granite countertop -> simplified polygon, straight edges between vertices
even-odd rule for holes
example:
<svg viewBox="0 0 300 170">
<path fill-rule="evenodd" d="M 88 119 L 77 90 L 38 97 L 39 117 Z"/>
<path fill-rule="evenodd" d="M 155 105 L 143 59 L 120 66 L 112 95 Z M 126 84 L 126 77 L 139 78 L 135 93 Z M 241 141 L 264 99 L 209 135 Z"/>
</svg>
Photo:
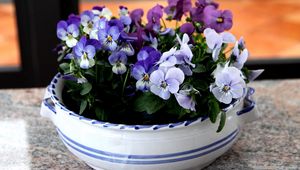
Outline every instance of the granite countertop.
<svg viewBox="0 0 300 170">
<path fill-rule="evenodd" d="M 300 80 L 282 80 L 278 81 L 258 81 L 250 85 L 256 88 L 256 92 L 255 97 L 257 101 L 259 111 L 264 115 L 260 119 L 245 126 L 241 136 L 231 149 L 207 168 L 208 170 L 225 169 L 300 169 L 300 163 Z M 32 88 L 33 89 L 0 90 L 0 169 L 20 169 L 24 170 L 29 169 L 90 169 L 89 167 L 70 153 L 65 147 L 59 139 L 53 124 L 47 119 L 40 116 L 40 104 L 44 93 L 44 89 Z"/>
</svg>

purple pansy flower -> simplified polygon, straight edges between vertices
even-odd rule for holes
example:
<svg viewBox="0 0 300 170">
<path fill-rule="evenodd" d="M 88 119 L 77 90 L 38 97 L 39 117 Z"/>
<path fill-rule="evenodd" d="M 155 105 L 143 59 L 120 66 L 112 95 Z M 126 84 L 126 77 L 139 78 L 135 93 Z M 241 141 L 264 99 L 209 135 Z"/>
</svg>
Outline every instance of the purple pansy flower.
<svg viewBox="0 0 300 170">
<path fill-rule="evenodd" d="M 175 97 L 179 105 L 185 109 L 188 109 L 192 111 L 196 111 L 195 107 L 196 103 L 196 102 L 192 96 L 191 93 L 193 89 L 184 89 L 186 90 L 181 90 L 177 93 L 175 93 Z"/>
<path fill-rule="evenodd" d="M 165 100 L 169 99 L 171 93 L 173 94 L 177 93 L 179 89 L 179 85 L 183 83 L 184 79 L 184 73 L 179 69 L 175 67 L 172 67 L 167 70 L 163 70 L 159 69 L 151 73 L 150 77 L 150 81 L 152 84 L 150 88 L 150 90 L 151 92 Z"/>
<path fill-rule="evenodd" d="M 168 5 L 165 9 L 165 12 L 168 16 L 167 20 L 172 20 L 172 19 L 180 21 L 183 15 L 187 12 L 189 12 L 192 7 L 192 5 L 191 0 L 168 0 Z"/>
<path fill-rule="evenodd" d="M 150 9 L 147 14 L 147 18 L 148 22 L 146 26 L 147 29 L 149 30 L 153 30 L 155 32 L 159 32 L 161 26 L 160 21 L 161 17 L 162 19 L 163 13 L 163 6 L 162 6 L 158 4 L 157 5 Z"/>
<path fill-rule="evenodd" d="M 212 57 L 214 61 L 217 61 L 218 59 L 219 54 L 220 54 L 223 43 L 232 43 L 235 41 L 235 37 L 230 33 L 228 32 L 224 32 L 219 34 L 214 30 L 210 28 L 206 28 L 204 31 L 204 35 L 206 39 L 206 43 L 210 51 L 208 52 L 212 52 Z"/>
<path fill-rule="evenodd" d="M 206 28 L 210 28 L 214 29 L 219 33 L 224 31 L 227 30 L 231 29 L 232 25 L 233 25 L 232 20 L 232 12 L 228 10 L 223 10 L 225 11 L 219 10 L 218 10 L 213 6 L 206 6 L 204 10 L 204 16 L 203 20 Z"/>
<path fill-rule="evenodd" d="M 245 84 L 245 83 L 241 76 L 241 71 L 238 69 L 234 67 L 227 67 L 228 63 L 224 68 L 216 68 L 219 69 L 215 74 L 215 84 L 211 86 L 211 92 L 213 93 L 217 100 L 221 102 L 226 104 L 230 104 L 232 101 L 232 99 L 237 99 L 242 97 L 244 92 Z"/>
<path fill-rule="evenodd" d="M 196 6 L 196 7 L 191 9 L 190 14 L 192 21 L 197 22 L 203 22 L 203 12 L 205 7 L 210 5 L 215 7 L 217 9 L 219 5 L 211 0 L 197 0 L 195 4 Z"/>
<path fill-rule="evenodd" d="M 121 51 L 117 52 L 115 52 L 110 55 L 108 59 L 110 64 L 113 66 L 112 69 L 113 73 L 118 74 L 124 74 L 127 70 L 126 66 L 127 62 L 127 57 L 125 53 Z"/>
<path fill-rule="evenodd" d="M 133 23 L 137 26 L 140 27 L 141 25 L 141 21 L 143 14 L 144 16 L 144 11 L 141 9 L 136 9 L 132 11 L 131 10 L 130 17 L 131 18 Z"/>
<path fill-rule="evenodd" d="M 86 37 L 83 36 L 74 48 L 74 53 L 76 58 L 79 59 L 80 63 L 80 67 L 83 69 L 87 69 L 93 66 L 94 64 L 94 59 L 93 59 L 96 53 L 96 50 L 94 46 L 93 45 L 89 45 L 89 43 L 87 43 L 87 41 Z"/>
<path fill-rule="evenodd" d="M 117 41 L 119 37 L 120 33 L 119 28 L 116 26 L 111 26 L 113 27 L 108 27 L 104 29 L 99 30 L 98 35 L 99 40 L 104 48 L 109 49 L 109 50 L 114 51 L 117 47 Z"/>
<path fill-rule="evenodd" d="M 137 80 L 136 84 L 136 88 L 139 90 L 146 91 L 150 89 L 150 84 L 151 86 L 150 79 L 150 75 L 157 67 L 155 64 L 158 60 L 160 56 L 160 53 L 154 49 L 150 51 L 144 48 L 138 54 L 138 62 L 132 67 L 132 71 L 131 75 Z"/>
<path fill-rule="evenodd" d="M 239 49 L 239 45 L 237 41 L 236 43 L 233 50 L 231 55 L 232 65 L 237 68 L 239 69 L 243 69 L 241 68 L 243 67 L 245 62 L 246 62 L 249 55 L 249 53 L 247 49 L 246 48 L 244 49 Z"/>
<path fill-rule="evenodd" d="M 76 38 L 79 36 L 79 31 L 78 27 L 74 24 L 72 24 L 68 25 L 67 22 L 63 21 L 60 21 L 57 25 L 57 37 L 62 40 L 65 41 L 67 46 L 71 48 L 75 46 L 77 42 L 78 42 Z"/>
<path fill-rule="evenodd" d="M 112 12 L 109 10 L 111 9 L 109 9 L 104 6 L 95 6 L 92 11 L 94 15 L 100 18 L 106 18 L 104 19 L 110 20 L 112 16 Z"/>
<path fill-rule="evenodd" d="M 90 33 L 92 30 L 97 28 L 99 24 L 98 23 L 100 19 L 100 17 L 99 16 L 95 16 L 92 11 L 85 11 L 81 14 L 80 18 L 81 16 L 81 24 L 83 27 L 83 32 L 87 34 L 91 34 Z"/>
</svg>

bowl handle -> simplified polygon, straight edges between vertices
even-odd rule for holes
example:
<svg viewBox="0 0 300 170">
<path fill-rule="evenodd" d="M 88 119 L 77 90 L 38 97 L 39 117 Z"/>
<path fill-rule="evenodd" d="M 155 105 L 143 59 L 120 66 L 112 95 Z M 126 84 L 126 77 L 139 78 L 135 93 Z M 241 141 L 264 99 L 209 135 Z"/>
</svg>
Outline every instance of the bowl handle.
<svg viewBox="0 0 300 170">
<path fill-rule="evenodd" d="M 239 118 L 239 122 L 241 126 L 242 125 L 245 123 L 251 122 L 257 120 L 261 115 L 258 111 L 256 105 L 256 104 L 252 97 L 255 92 L 255 89 L 250 87 L 249 87 L 247 91 L 246 98 L 245 96 L 244 102 L 244 106 L 241 110 L 236 113 Z"/>
<path fill-rule="evenodd" d="M 49 91 L 49 87 L 47 87 L 44 97 L 43 102 L 42 100 L 41 108 L 40 112 L 41 116 L 51 119 L 53 122 L 53 119 L 56 114 L 55 106 L 51 99 L 51 95 Z"/>
</svg>

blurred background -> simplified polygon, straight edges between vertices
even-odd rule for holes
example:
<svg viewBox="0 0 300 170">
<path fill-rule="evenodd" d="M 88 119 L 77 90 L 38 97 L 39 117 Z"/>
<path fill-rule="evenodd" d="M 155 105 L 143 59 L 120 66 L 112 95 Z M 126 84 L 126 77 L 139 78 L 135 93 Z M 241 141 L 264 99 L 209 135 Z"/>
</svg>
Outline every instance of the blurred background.
<svg viewBox="0 0 300 170">
<path fill-rule="evenodd" d="M 131 10 L 137 8 L 149 9 L 158 3 L 166 6 L 167 0 L 161 0 L 157 1 L 149 0 L 42 0 L 0 0 L 0 88 L 31 87 L 42 86 L 46 86 L 57 71 L 56 55 L 52 51 L 58 42 L 56 35 L 56 23 L 61 19 L 66 19 L 69 13 L 73 12 L 76 13 L 89 9 L 96 5 L 104 5 L 108 7 L 115 13 L 117 13 L 119 5 L 127 6 Z M 300 78 L 300 0 L 295 0 L 214 0 L 220 4 L 220 9 L 230 9 L 234 15 L 234 24 L 231 32 L 237 37 L 244 36 L 246 43 L 251 55 L 246 65 L 251 69 L 262 68 L 266 69 L 260 79 L 275 79 Z"/>
</svg>

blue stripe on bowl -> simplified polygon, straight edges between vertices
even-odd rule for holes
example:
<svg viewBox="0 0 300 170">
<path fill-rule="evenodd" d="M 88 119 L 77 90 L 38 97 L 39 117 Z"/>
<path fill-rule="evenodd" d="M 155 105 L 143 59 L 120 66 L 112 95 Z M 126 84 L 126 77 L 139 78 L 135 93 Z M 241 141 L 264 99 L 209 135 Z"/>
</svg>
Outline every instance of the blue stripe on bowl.
<svg viewBox="0 0 300 170">
<path fill-rule="evenodd" d="M 105 151 L 99 150 L 86 146 L 75 141 L 71 139 L 64 134 L 63 134 L 59 128 L 57 128 L 57 130 L 59 134 L 60 135 L 69 142 L 75 145 L 76 145 L 76 147 L 87 150 L 91 152 L 105 156 L 113 157 L 118 158 L 137 159 L 150 159 L 165 158 L 169 158 L 173 157 L 182 156 L 189 154 L 193 154 L 197 152 L 205 150 L 213 147 L 225 141 L 231 137 L 236 135 L 238 133 L 238 129 L 235 130 L 227 136 L 223 138 L 208 145 L 198 148 L 186 151 L 175 153 L 166 154 L 160 155 L 129 155 L 125 154 L 113 153 Z"/>
<path fill-rule="evenodd" d="M 211 149 L 204 152 L 199 153 L 194 155 L 178 158 L 161 160 L 148 160 L 150 161 L 142 160 L 131 160 L 127 158 L 126 159 L 126 160 L 117 159 L 113 158 L 109 158 L 93 154 L 80 149 L 75 147 L 72 145 L 61 136 L 60 137 L 63 142 L 68 146 L 84 155 L 97 159 L 104 161 L 116 163 L 125 164 L 137 164 L 141 165 L 160 164 L 164 164 L 168 163 L 184 161 L 194 159 L 199 157 L 204 156 L 210 153 L 222 148 L 234 140 L 238 133 L 238 131 L 232 136 L 227 141 L 216 147 Z"/>
</svg>

